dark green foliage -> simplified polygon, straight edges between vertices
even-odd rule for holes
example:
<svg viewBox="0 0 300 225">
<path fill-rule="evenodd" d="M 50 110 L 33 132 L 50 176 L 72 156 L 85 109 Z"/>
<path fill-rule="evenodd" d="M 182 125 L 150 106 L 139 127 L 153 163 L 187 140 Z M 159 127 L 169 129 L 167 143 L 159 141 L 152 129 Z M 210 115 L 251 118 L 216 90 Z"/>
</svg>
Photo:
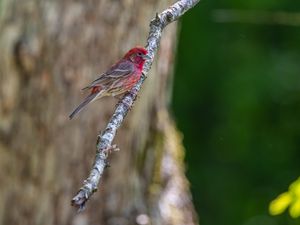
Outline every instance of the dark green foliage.
<svg viewBox="0 0 300 225">
<path fill-rule="evenodd" d="M 175 81 L 173 110 L 179 127 L 184 134 L 184 142 L 186 149 L 187 174 L 190 180 L 195 204 L 199 214 L 201 225 L 293 225 L 300 224 L 300 219 L 291 219 L 287 213 L 273 217 L 268 214 L 268 205 L 277 195 L 287 190 L 288 186 L 300 175 L 300 26 L 289 26 L 273 24 L 229 23 L 216 23 L 213 18 L 213 12 L 217 9 L 256 10 L 295 12 L 300 11 L 300 1 L 272 0 L 239 1 L 235 0 L 224 1 L 205 0 L 182 18 Z"/>
</svg>

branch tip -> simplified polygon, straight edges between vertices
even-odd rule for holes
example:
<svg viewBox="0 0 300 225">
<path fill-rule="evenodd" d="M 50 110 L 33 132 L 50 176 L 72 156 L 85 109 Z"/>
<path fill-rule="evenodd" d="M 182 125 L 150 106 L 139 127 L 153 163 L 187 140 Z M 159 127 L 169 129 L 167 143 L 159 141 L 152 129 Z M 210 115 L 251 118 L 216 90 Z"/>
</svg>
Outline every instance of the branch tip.
<svg viewBox="0 0 300 225">
<path fill-rule="evenodd" d="M 84 211 L 86 203 L 88 199 L 88 196 L 86 192 L 85 194 L 85 190 L 81 189 L 80 190 L 74 198 L 72 199 L 71 204 L 73 206 L 77 208 L 78 209 L 77 212 L 79 213 L 83 211 Z"/>
</svg>

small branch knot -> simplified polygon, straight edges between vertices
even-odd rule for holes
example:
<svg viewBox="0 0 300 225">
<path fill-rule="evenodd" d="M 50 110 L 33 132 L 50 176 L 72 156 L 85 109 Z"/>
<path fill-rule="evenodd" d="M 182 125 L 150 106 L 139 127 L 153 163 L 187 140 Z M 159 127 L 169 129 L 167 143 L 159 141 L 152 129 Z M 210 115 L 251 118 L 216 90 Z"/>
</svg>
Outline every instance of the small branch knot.
<svg viewBox="0 0 300 225">
<path fill-rule="evenodd" d="M 103 150 L 104 153 L 107 154 L 111 154 L 113 152 L 120 151 L 120 147 L 119 149 L 115 143 L 114 145 L 112 145 Z"/>
<path fill-rule="evenodd" d="M 169 11 L 168 10 L 166 17 L 168 23 L 170 23 L 173 19 L 173 14 Z"/>
<path fill-rule="evenodd" d="M 159 15 L 156 11 L 156 15 L 155 18 L 158 22 L 160 20 Z"/>
<path fill-rule="evenodd" d="M 155 18 L 151 20 L 150 24 L 150 28 L 152 26 L 157 26 L 157 27 L 161 25 L 161 21 L 160 17 L 158 13 L 157 12 Z"/>
</svg>

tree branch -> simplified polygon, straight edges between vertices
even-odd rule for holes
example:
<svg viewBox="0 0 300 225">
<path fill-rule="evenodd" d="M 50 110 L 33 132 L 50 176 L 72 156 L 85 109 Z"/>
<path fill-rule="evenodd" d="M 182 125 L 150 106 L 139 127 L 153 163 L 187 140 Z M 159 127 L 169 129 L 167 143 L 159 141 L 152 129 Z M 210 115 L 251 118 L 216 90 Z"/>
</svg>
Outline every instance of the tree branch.
<svg viewBox="0 0 300 225">
<path fill-rule="evenodd" d="M 131 108 L 143 83 L 144 82 L 151 67 L 155 53 L 158 49 L 163 29 L 172 22 L 178 19 L 188 10 L 195 6 L 200 0 L 180 0 L 159 14 L 156 14 L 156 16 L 150 23 L 150 30 L 147 42 L 146 48 L 151 59 L 145 63 L 142 76 L 138 83 L 134 86 L 130 92 L 125 95 L 119 103 L 104 132 L 98 135 L 96 156 L 88 178 L 85 180 L 83 185 L 72 200 L 72 205 L 78 207 L 80 211 L 84 210 L 87 201 L 96 190 L 105 168 L 108 166 L 107 161 L 108 156 L 111 151 L 116 150 L 116 146 L 111 145 L 117 130 L 122 123 L 128 112 Z"/>
</svg>

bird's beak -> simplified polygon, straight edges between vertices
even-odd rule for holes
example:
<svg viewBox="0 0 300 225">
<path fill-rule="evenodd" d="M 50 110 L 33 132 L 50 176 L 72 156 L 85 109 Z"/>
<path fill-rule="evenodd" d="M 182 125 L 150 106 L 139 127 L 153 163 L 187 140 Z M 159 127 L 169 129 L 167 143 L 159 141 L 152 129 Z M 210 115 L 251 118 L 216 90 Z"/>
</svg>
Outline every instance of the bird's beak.
<svg viewBox="0 0 300 225">
<path fill-rule="evenodd" d="M 147 55 L 143 55 L 143 59 L 148 60 L 152 59 L 151 58 L 151 57 Z"/>
</svg>

